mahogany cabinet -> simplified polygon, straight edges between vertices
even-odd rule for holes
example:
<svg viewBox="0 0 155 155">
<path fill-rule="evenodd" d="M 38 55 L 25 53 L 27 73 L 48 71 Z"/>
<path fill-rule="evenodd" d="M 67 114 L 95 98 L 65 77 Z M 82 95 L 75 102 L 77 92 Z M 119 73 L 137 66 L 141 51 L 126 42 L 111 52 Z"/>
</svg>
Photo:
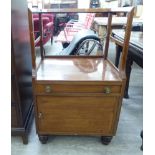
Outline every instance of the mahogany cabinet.
<svg viewBox="0 0 155 155">
<path fill-rule="evenodd" d="M 26 0 L 22 0 L 20 1 L 16 0 L 12 0 L 11 13 L 11 135 L 14 136 L 21 136 L 24 144 L 28 144 L 28 132 L 32 123 L 32 121 L 34 117 L 33 112 L 33 106 L 32 75 L 32 64 L 31 51 L 31 47 L 29 33 L 28 11 L 27 6 Z"/>
<path fill-rule="evenodd" d="M 57 13 L 84 12 L 107 13 L 109 14 L 107 26 L 107 33 L 105 47 L 103 51 L 103 55 L 87 56 L 46 56 L 43 50 L 43 46 L 41 46 L 40 61 L 36 63 L 36 59 L 33 36 L 32 15 L 32 11 L 29 10 L 30 33 L 31 39 L 32 56 L 33 66 L 33 88 L 35 107 L 35 116 L 36 128 L 39 139 L 42 143 L 46 143 L 49 135 L 54 135 L 96 135 L 101 136 L 102 144 L 108 144 L 116 133 L 121 108 L 124 89 L 126 80 L 125 70 L 126 59 L 127 55 L 134 8 L 120 8 L 118 9 L 72 9 L 46 10 L 46 13 Z M 109 41 L 110 39 L 114 39 L 111 35 L 111 25 L 112 15 L 119 12 L 128 12 L 126 31 L 121 60 L 119 68 L 116 68 L 114 64 L 108 59 Z M 39 14 L 44 13 L 45 10 L 36 10 L 34 12 Z M 43 37 L 41 31 L 41 38 Z"/>
</svg>

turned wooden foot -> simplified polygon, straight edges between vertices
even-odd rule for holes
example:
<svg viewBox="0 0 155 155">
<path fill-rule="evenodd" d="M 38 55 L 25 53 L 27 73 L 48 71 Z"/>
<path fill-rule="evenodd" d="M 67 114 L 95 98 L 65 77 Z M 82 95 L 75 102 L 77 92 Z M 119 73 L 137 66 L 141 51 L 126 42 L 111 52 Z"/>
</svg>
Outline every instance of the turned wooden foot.
<svg viewBox="0 0 155 155">
<path fill-rule="evenodd" d="M 46 144 L 48 139 L 48 136 L 42 135 L 38 135 L 39 139 L 42 144 Z"/>
<path fill-rule="evenodd" d="M 101 136 L 101 140 L 102 144 L 107 145 L 110 143 L 113 137 L 114 136 Z"/>
</svg>

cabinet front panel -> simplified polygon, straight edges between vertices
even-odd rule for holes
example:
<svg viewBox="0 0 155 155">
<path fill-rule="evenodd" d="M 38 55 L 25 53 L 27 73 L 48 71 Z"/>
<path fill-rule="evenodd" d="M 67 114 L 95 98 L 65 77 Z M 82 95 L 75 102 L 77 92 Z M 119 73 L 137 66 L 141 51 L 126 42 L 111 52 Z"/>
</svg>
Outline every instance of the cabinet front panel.
<svg viewBox="0 0 155 155">
<path fill-rule="evenodd" d="M 43 93 L 47 94 L 52 93 L 60 93 L 58 92 L 63 93 L 107 93 L 105 92 L 107 88 L 110 89 L 110 93 L 120 93 L 121 91 L 121 86 L 119 85 L 115 86 L 101 85 L 70 85 L 54 84 L 37 84 L 36 86 L 36 90 L 37 94 Z"/>
<path fill-rule="evenodd" d="M 90 96 L 86 97 L 78 96 L 80 97 L 74 96 L 70 97 L 64 96 L 58 97 L 42 96 L 38 96 L 37 98 L 38 114 L 39 130 L 37 130 L 41 133 L 54 134 L 72 134 L 99 135 L 109 134 L 109 135 L 113 134 L 113 130 L 115 123 L 115 119 L 118 103 L 118 97 L 92 97 Z"/>
</svg>

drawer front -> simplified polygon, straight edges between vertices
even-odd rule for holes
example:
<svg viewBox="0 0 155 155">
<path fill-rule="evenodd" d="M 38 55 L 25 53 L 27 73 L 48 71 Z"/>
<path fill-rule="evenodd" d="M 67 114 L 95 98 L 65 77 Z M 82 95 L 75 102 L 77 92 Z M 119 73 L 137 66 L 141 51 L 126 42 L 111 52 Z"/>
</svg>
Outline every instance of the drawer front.
<svg viewBox="0 0 155 155">
<path fill-rule="evenodd" d="M 57 134 L 69 134 L 90 135 L 102 135 L 106 134 L 108 135 L 113 134 L 114 124 L 115 126 L 116 113 L 118 105 L 118 97 L 81 97 L 83 96 L 78 97 L 74 96 L 70 97 L 63 96 L 59 97 L 42 96 L 38 96 L 37 99 L 38 116 L 39 131 L 40 133 Z"/>
<path fill-rule="evenodd" d="M 47 94 L 54 93 L 103 93 L 107 94 L 114 93 L 120 93 L 121 91 L 121 86 L 119 85 L 114 86 L 102 85 L 71 85 L 55 84 L 37 84 L 36 87 L 36 93 L 38 94 L 43 93 Z"/>
</svg>

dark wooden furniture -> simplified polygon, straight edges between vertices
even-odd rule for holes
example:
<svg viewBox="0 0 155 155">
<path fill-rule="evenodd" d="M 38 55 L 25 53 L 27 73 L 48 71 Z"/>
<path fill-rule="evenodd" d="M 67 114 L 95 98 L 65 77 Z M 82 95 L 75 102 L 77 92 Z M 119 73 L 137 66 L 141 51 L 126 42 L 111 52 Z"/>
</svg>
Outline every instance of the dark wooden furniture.
<svg viewBox="0 0 155 155">
<path fill-rule="evenodd" d="M 99 37 L 103 42 L 105 38 L 107 25 L 108 17 L 95 17 L 94 22 L 92 27 L 98 32 L 99 36 Z M 125 25 L 127 21 L 127 17 L 123 17 L 115 16 L 117 17 L 113 17 L 112 24 L 112 29 L 120 29 L 124 28 L 124 24 Z M 133 25 L 139 25 L 143 23 L 143 20 L 140 18 L 133 18 Z"/>
<path fill-rule="evenodd" d="M 51 2 L 51 8 L 57 9 L 56 8 L 58 9 L 63 8 L 77 8 L 78 6 L 78 0 L 54 0 L 52 1 Z"/>
<path fill-rule="evenodd" d="M 79 20 L 78 19 L 78 14 L 76 13 L 65 13 L 63 14 L 56 14 L 55 18 L 54 27 L 54 34 L 56 34 L 64 28 L 66 23 L 71 19 Z M 78 0 L 54 0 L 50 2 L 50 8 L 53 9 L 74 8 L 78 8 Z"/>
<path fill-rule="evenodd" d="M 142 140 L 142 144 L 140 148 L 143 152 L 143 129 L 140 134 L 140 136 Z"/>
<path fill-rule="evenodd" d="M 100 0 L 90 0 L 89 8 L 99 8 L 100 6 Z"/>
<path fill-rule="evenodd" d="M 101 139 L 103 144 L 108 144 L 116 133 L 120 113 L 125 85 L 126 80 L 125 75 L 125 68 L 131 28 L 134 9 L 132 8 L 122 8 L 118 9 L 66 9 L 44 10 L 50 13 L 68 13 L 72 12 L 75 13 L 79 12 L 84 13 L 90 12 L 101 13 L 108 13 L 109 17 L 107 25 L 107 34 L 104 52 L 101 56 L 45 56 L 41 46 L 41 57 L 39 65 L 36 64 L 35 57 L 34 45 L 32 23 L 32 13 L 29 9 L 30 34 L 31 36 L 33 71 L 33 88 L 35 104 L 35 112 L 36 128 L 39 139 L 42 143 L 46 143 L 49 135 L 97 135 L 102 137 Z M 126 35 L 123 48 L 123 53 L 121 61 L 121 64 L 118 69 L 108 58 L 108 51 L 110 36 L 112 15 L 119 12 L 128 12 L 128 18 L 126 30 Z M 45 11 L 36 9 L 35 13 L 41 14 Z"/>
<path fill-rule="evenodd" d="M 12 17 L 11 24 L 11 135 L 14 136 L 22 136 L 23 141 L 24 145 L 28 143 L 28 132 L 32 122 L 33 114 L 33 109 L 32 82 L 32 70 L 31 51 L 29 33 L 28 15 L 27 4 L 25 0 L 17 1 L 19 0 L 12 0 L 11 17 Z"/>
<path fill-rule="evenodd" d="M 129 45 L 129 49 L 127 58 L 126 67 L 126 72 L 127 80 L 124 95 L 125 98 L 129 98 L 128 91 L 129 86 L 130 76 L 131 71 L 133 62 L 134 62 L 139 65 L 139 66 L 143 68 L 143 32 L 133 31 L 132 31 Z M 116 54 L 115 65 L 118 66 L 119 64 L 120 55 L 123 47 L 123 43 L 124 35 L 124 30 L 113 30 L 113 34 L 112 34 L 114 38 L 118 40 L 119 42 L 116 41 Z M 120 42 L 122 43 L 119 43 Z"/>
</svg>

